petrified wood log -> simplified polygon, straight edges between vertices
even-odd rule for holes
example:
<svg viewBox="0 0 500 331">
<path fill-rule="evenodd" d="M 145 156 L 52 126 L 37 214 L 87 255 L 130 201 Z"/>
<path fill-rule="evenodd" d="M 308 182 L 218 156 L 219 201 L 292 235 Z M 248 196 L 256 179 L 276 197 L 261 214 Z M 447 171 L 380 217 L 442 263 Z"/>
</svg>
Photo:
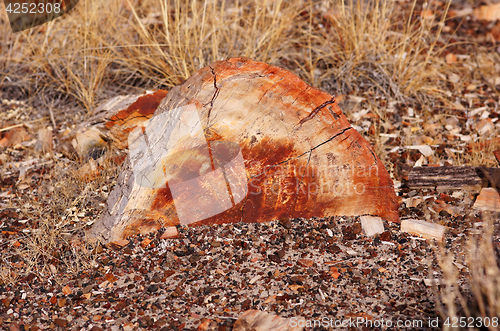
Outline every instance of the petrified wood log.
<svg viewBox="0 0 500 331">
<path fill-rule="evenodd" d="M 112 241 L 168 226 L 183 224 L 210 224 L 240 222 L 263 222 L 281 218 L 316 217 L 339 215 L 376 215 L 391 221 L 398 221 L 398 201 L 394 191 L 393 183 L 383 165 L 370 146 L 350 124 L 332 96 L 308 85 L 290 72 L 274 66 L 244 58 L 236 58 L 215 63 L 200 70 L 184 83 L 172 89 L 161 103 L 152 118 L 129 134 L 129 156 L 115 188 L 109 197 L 106 211 L 94 225 L 90 234 Z"/>
</svg>

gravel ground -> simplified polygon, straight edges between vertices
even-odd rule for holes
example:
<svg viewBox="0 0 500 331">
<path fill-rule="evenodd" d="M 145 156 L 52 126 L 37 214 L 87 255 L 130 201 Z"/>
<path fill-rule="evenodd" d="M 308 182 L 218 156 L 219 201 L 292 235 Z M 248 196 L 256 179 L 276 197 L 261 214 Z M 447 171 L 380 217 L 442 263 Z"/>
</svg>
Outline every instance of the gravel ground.
<svg viewBox="0 0 500 331">
<path fill-rule="evenodd" d="M 398 224 L 385 224 L 387 230 L 375 239 L 363 236 L 360 221 L 352 217 L 343 218 L 282 220 L 264 224 L 232 224 L 213 227 L 179 228 L 180 237 L 176 239 L 160 239 L 161 233 L 131 239 L 127 245 L 103 249 L 93 270 L 82 274 L 64 284 L 41 281 L 33 274 L 22 278 L 14 285 L 0 287 L 2 302 L 0 319 L 6 325 L 35 329 L 35 325 L 47 328 L 62 327 L 70 329 L 111 330 L 153 329 L 170 330 L 194 329 L 203 322 L 211 330 L 228 330 L 243 310 L 256 309 L 275 313 L 283 317 L 303 316 L 311 324 L 315 320 L 323 326 L 365 318 L 366 322 L 389 326 L 399 323 L 413 324 L 412 329 L 433 329 L 429 324 L 437 319 L 431 288 L 423 283 L 431 275 L 432 248 L 426 241 L 398 231 Z M 316 330 L 329 329 L 317 326 Z"/>
</svg>

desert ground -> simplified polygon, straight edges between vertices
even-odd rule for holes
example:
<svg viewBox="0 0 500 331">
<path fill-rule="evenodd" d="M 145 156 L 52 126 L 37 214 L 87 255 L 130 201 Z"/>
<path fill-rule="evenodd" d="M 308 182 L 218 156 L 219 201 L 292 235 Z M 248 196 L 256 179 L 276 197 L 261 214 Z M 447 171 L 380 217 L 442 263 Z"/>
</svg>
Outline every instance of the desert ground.
<svg viewBox="0 0 500 331">
<path fill-rule="evenodd" d="M 243 311 L 258 310 L 288 319 L 290 328 L 303 321 L 306 330 L 498 330 L 500 311 L 500 236 L 498 196 L 500 153 L 500 5 L 495 1 L 293 1 L 236 0 L 220 1 L 88 0 L 54 21 L 13 34 L 3 4 L 0 8 L 0 323 L 4 330 L 250 330 L 243 326 L 233 327 Z M 211 62 L 241 55 L 289 70 L 307 83 L 334 96 L 350 123 L 371 145 L 392 178 L 400 204 L 399 220 L 417 220 L 444 227 L 443 238 L 430 239 L 401 230 L 401 223 L 383 221 L 384 232 L 367 237 L 359 216 L 278 219 L 263 223 L 240 223 L 192 227 L 178 226 L 176 238 L 169 238 L 166 229 L 105 245 L 86 237 L 86 231 L 98 220 L 122 169 L 122 150 L 111 143 L 97 155 L 81 155 L 70 147 L 73 136 L 97 114 L 100 105 L 116 96 L 171 89 Z M 473 173 L 471 181 L 453 181 L 453 176 L 437 178 L 430 184 L 419 182 L 418 169 L 465 167 Z M 479 196 L 485 192 L 493 192 L 484 204 Z"/>
</svg>

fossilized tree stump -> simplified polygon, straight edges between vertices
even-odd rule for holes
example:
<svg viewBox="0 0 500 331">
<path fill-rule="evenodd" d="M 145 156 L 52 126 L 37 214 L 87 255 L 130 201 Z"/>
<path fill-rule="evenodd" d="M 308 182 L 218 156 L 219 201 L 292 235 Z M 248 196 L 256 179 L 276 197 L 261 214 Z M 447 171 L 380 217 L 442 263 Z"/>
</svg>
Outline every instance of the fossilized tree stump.
<svg viewBox="0 0 500 331">
<path fill-rule="evenodd" d="M 383 165 L 370 146 L 350 124 L 332 96 L 307 84 L 291 73 L 278 67 L 244 58 L 235 58 L 215 63 L 198 71 L 184 83 L 171 90 L 160 104 L 153 117 L 129 134 L 129 155 L 116 186 L 109 197 L 106 211 L 94 225 L 90 233 L 107 241 L 113 241 L 168 226 L 183 224 L 212 224 L 240 222 L 263 222 L 281 218 L 304 218 L 340 215 L 376 215 L 391 221 L 398 221 L 398 204 L 392 181 Z"/>
</svg>

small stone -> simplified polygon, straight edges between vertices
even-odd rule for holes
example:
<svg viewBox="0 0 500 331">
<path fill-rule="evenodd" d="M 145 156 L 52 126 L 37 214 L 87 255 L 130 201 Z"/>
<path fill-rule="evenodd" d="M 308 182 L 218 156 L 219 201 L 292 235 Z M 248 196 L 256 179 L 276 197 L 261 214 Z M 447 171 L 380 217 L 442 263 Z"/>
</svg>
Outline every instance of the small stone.
<svg viewBox="0 0 500 331">
<path fill-rule="evenodd" d="M 72 292 L 71 288 L 67 285 L 63 287 L 62 290 L 62 291 L 64 295 L 68 295 L 72 293 Z"/>
<path fill-rule="evenodd" d="M 191 263 L 195 263 L 199 261 L 200 260 L 200 256 L 195 254 L 194 254 L 190 256 L 189 260 Z"/>
<path fill-rule="evenodd" d="M 148 238 L 146 238 L 141 242 L 141 246 L 144 250 L 152 241 L 152 240 Z"/>
<path fill-rule="evenodd" d="M 68 321 L 64 319 L 58 318 L 57 317 L 54 321 L 54 325 L 55 324 L 60 327 L 67 327 L 68 325 Z"/>
<path fill-rule="evenodd" d="M 313 260 L 309 259 L 298 259 L 297 262 L 297 264 L 303 267 L 312 267 L 314 264 Z"/>
<path fill-rule="evenodd" d="M 199 321 L 202 322 L 198 325 L 197 330 L 201 331 L 205 331 L 209 329 L 210 323 L 213 322 L 209 319 L 207 318 L 203 318 Z"/>
<path fill-rule="evenodd" d="M 90 330 L 91 331 L 103 331 L 103 330 L 102 328 L 97 326 L 93 326 Z"/>
<path fill-rule="evenodd" d="M 338 272 L 338 268 L 334 267 L 330 267 L 330 272 L 332 276 L 334 279 L 338 279 L 339 278 L 341 274 Z"/>
<path fill-rule="evenodd" d="M 390 231 L 386 231 L 380 234 L 380 240 L 385 241 L 391 241 L 391 235 Z"/>
<path fill-rule="evenodd" d="M 86 286 L 83 290 L 83 293 L 86 294 L 88 293 L 93 289 L 94 285 L 90 285 Z"/>
<path fill-rule="evenodd" d="M 125 240 L 120 240 L 112 242 L 109 245 L 113 248 L 122 248 L 128 245 L 129 244 L 129 240 L 123 239 Z"/>
<path fill-rule="evenodd" d="M 272 255 L 268 255 L 268 258 L 272 261 L 279 264 L 280 262 L 281 264 L 281 260 L 278 255 L 274 254 L 270 254 Z"/>
<path fill-rule="evenodd" d="M 366 235 L 366 236 L 371 237 L 384 232 L 384 226 L 381 218 L 379 217 L 367 216 L 362 216 L 360 217 L 361 225 L 362 227 Z"/>
<path fill-rule="evenodd" d="M 158 290 L 158 285 L 154 284 L 153 284 L 149 286 L 148 289 L 149 292 L 154 293 Z"/>
<path fill-rule="evenodd" d="M 170 226 L 165 229 L 165 231 L 160 238 L 161 239 L 171 239 L 178 238 L 179 236 L 179 234 L 177 228 L 174 226 Z"/>
<path fill-rule="evenodd" d="M 445 58 L 447 63 L 450 64 L 456 63 L 457 62 L 457 58 L 455 54 L 451 53 L 448 53 Z"/>
<path fill-rule="evenodd" d="M 124 309 L 127 305 L 125 301 L 121 301 L 113 308 L 117 311 Z"/>
<path fill-rule="evenodd" d="M 243 310 L 247 310 L 250 309 L 252 303 L 250 299 L 246 299 L 242 304 L 241 307 Z"/>
<path fill-rule="evenodd" d="M 353 231 L 353 228 L 350 226 L 345 227 L 345 225 L 342 229 L 343 236 L 344 240 L 355 240 L 357 236 L 356 235 Z"/>
<path fill-rule="evenodd" d="M 362 229 L 361 225 L 360 223 L 356 223 L 352 225 L 352 232 L 355 234 L 360 234 Z"/>
<path fill-rule="evenodd" d="M 279 223 L 286 229 L 291 229 L 293 225 L 291 221 L 287 218 L 283 218 L 279 220 Z"/>
<path fill-rule="evenodd" d="M 67 302 L 66 298 L 62 298 L 58 300 L 58 303 L 57 303 L 60 308 L 64 307 L 66 304 L 66 300 Z"/>
</svg>

